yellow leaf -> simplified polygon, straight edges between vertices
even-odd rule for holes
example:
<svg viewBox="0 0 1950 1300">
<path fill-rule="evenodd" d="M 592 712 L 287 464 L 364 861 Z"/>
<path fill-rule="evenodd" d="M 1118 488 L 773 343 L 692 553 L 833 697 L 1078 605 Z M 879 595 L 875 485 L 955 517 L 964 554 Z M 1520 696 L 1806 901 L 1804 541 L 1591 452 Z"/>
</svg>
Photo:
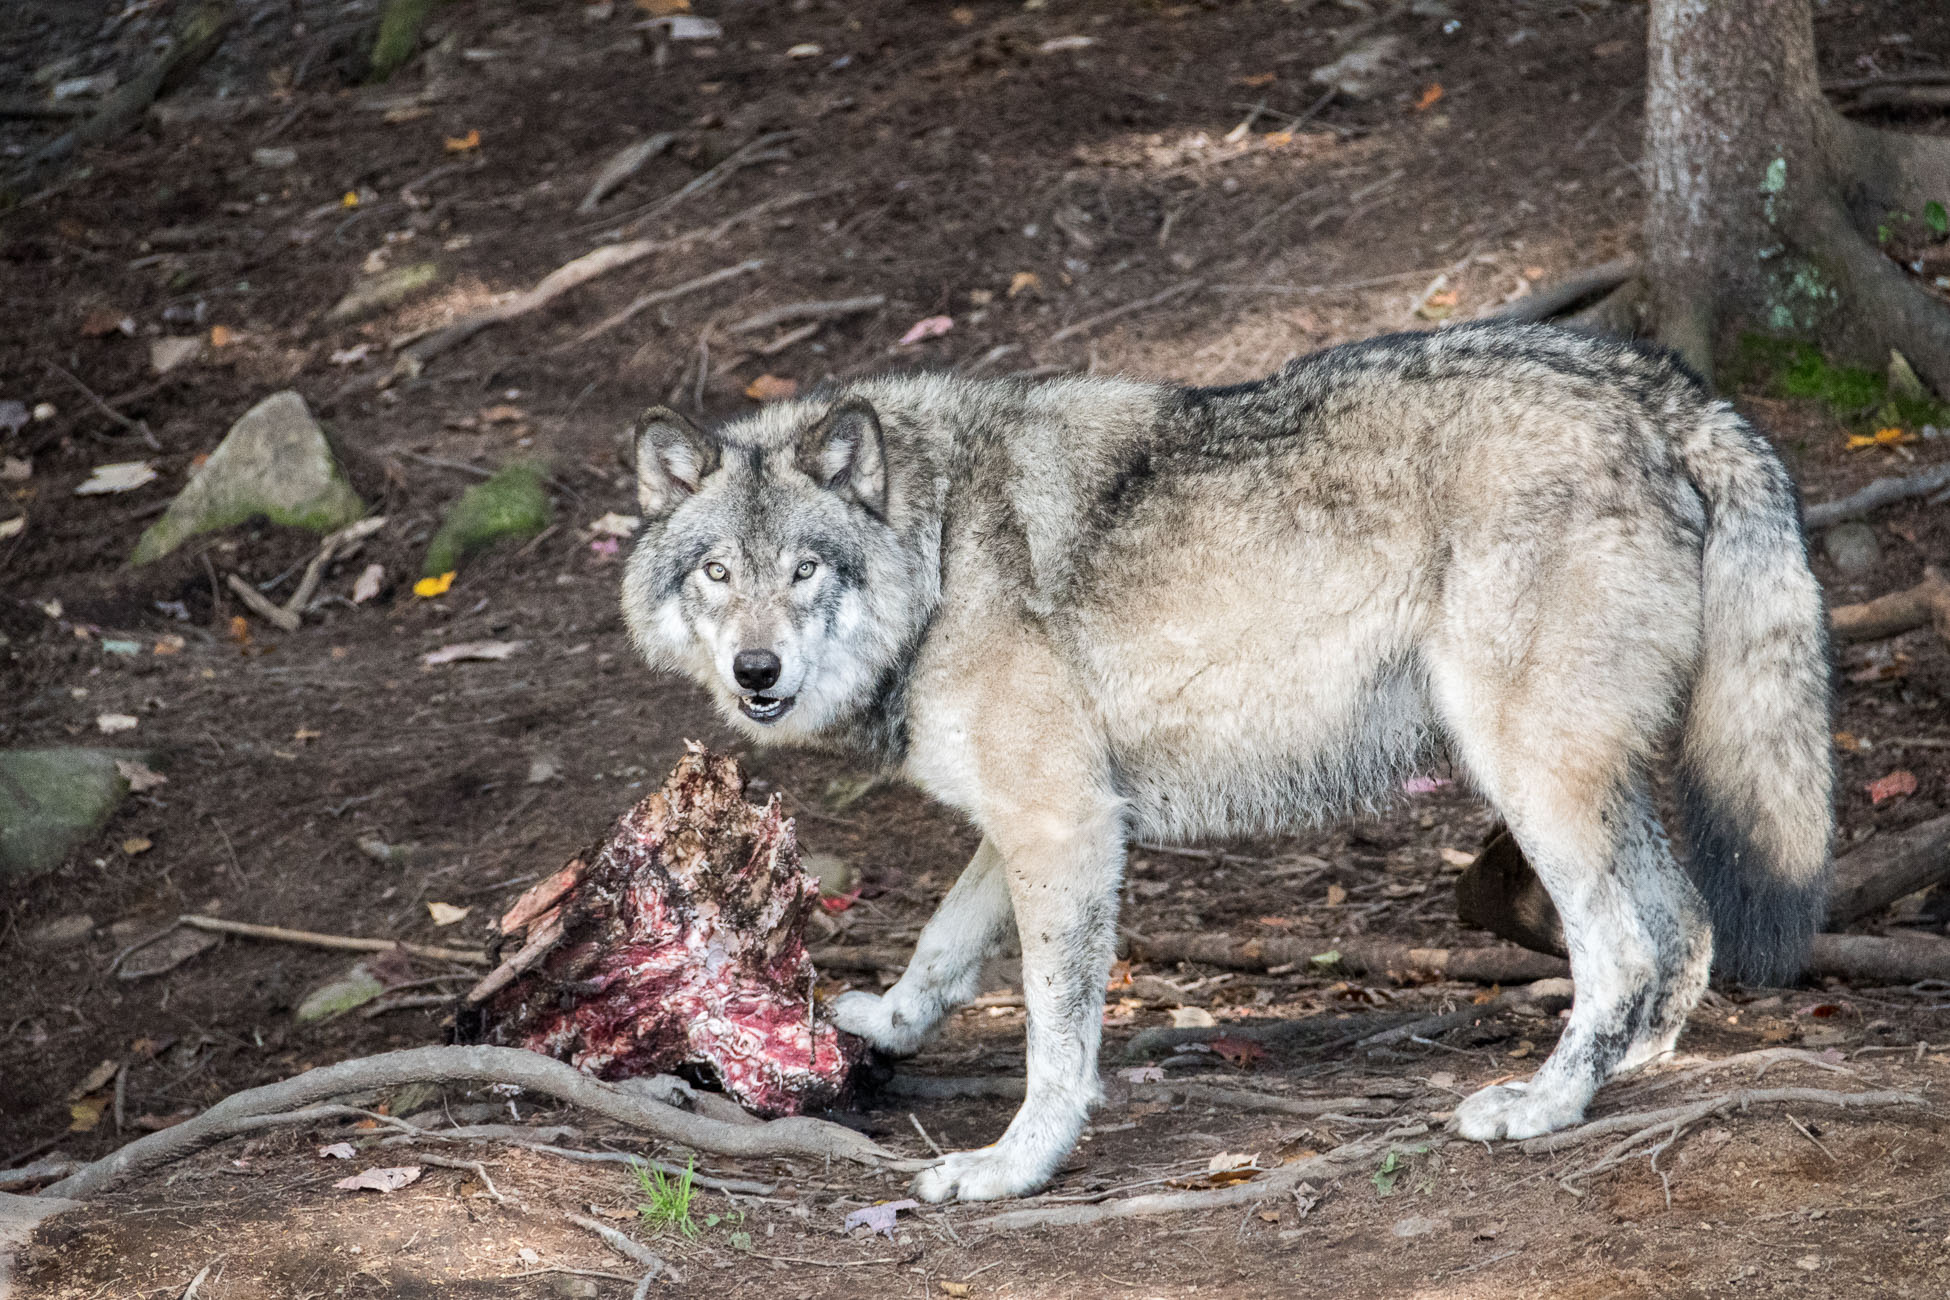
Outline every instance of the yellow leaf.
<svg viewBox="0 0 1950 1300">
<path fill-rule="evenodd" d="M 434 901 L 427 904 L 433 924 L 437 927 L 449 926 L 458 922 L 467 916 L 471 911 L 471 907 L 460 907 L 443 902 Z"/>
<path fill-rule="evenodd" d="M 1339 906 L 1346 902 L 1347 892 L 1345 888 L 1337 884 L 1330 884 L 1327 891 L 1326 902 L 1327 906 Z"/>
<path fill-rule="evenodd" d="M 1261 144 L 1267 148 L 1278 148 L 1292 143 L 1294 136 L 1292 132 L 1283 130 L 1269 133 L 1262 138 Z"/>
<path fill-rule="evenodd" d="M 235 333 L 227 327 L 222 325 L 218 325 L 211 328 L 209 336 L 210 345 L 214 348 L 223 348 L 235 341 Z"/>
<path fill-rule="evenodd" d="M 1008 292 L 1009 298 L 1014 298 L 1025 292 L 1033 292 L 1040 289 L 1040 278 L 1036 273 L 1029 271 L 1019 271 L 1012 276 Z"/>
<path fill-rule="evenodd" d="M 414 584 L 413 592 L 416 597 L 425 598 L 433 598 L 444 594 L 451 588 L 457 573 L 450 570 L 437 577 L 422 578 Z"/>
<path fill-rule="evenodd" d="M 71 1123 L 67 1128 L 72 1132 L 91 1132 L 98 1126 L 108 1103 L 107 1095 L 85 1098 L 70 1104 Z"/>
<path fill-rule="evenodd" d="M 360 200 L 357 192 L 348 190 L 343 196 L 340 202 L 342 208 L 351 209 L 359 206 Z"/>
<path fill-rule="evenodd" d="M 455 137 L 446 137 L 444 142 L 446 151 L 455 153 L 471 151 L 479 148 L 481 143 L 481 137 L 479 129 L 472 129 L 465 136 Z"/>
<path fill-rule="evenodd" d="M 146 838 L 137 836 L 124 840 L 122 844 L 123 851 L 131 857 L 149 851 L 153 846 L 153 842 Z"/>
<path fill-rule="evenodd" d="M 691 0 L 633 0 L 636 7 L 654 17 L 658 17 L 691 11 Z"/>
<path fill-rule="evenodd" d="M 1414 111 L 1425 111 L 1443 98 L 1445 91 L 1441 84 L 1432 82 L 1423 90 L 1413 106 Z"/>
<path fill-rule="evenodd" d="M 772 375 L 768 373 L 755 378 L 745 389 L 745 395 L 753 400 L 763 402 L 789 398 L 796 394 L 798 387 L 797 380 Z"/>
</svg>

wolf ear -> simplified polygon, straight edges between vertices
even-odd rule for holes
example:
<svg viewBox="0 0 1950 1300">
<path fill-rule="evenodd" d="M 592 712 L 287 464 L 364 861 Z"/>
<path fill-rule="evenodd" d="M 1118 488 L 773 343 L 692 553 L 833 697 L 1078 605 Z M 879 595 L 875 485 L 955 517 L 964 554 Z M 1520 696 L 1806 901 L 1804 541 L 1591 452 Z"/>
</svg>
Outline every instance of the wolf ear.
<svg viewBox="0 0 1950 1300">
<path fill-rule="evenodd" d="M 633 431 L 637 465 L 639 503 L 646 519 L 656 519 L 666 515 L 697 490 L 702 481 L 720 465 L 720 449 L 717 443 L 685 417 L 665 407 L 651 407 L 640 416 Z"/>
<path fill-rule="evenodd" d="M 844 399 L 799 438 L 797 466 L 823 488 L 851 495 L 878 516 L 886 511 L 887 473 L 881 424 L 871 403 L 857 395 Z"/>
</svg>

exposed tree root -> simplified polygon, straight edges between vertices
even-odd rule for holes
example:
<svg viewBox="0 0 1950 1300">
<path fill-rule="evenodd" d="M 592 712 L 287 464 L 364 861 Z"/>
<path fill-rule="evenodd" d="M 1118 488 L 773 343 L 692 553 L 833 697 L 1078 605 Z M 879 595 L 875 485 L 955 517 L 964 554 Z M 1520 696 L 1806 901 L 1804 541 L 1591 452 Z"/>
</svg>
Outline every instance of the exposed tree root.
<svg viewBox="0 0 1950 1300">
<path fill-rule="evenodd" d="M 1844 142 L 1845 156 L 1853 173 L 1842 197 L 1872 220 L 1879 220 L 1890 210 L 1902 210 L 1919 216 L 1928 201 L 1950 202 L 1950 139 L 1874 128 L 1837 119 L 1835 127 Z"/>
<path fill-rule="evenodd" d="M 1352 1097 L 1326 1098 L 1305 1098 L 1225 1088 L 1200 1083 L 1168 1081 L 1127 1084 L 1132 1099 L 1197 1101 L 1241 1111 L 1311 1117 L 1371 1113 L 1392 1109 L 1392 1104 L 1383 1099 Z M 1020 1101 L 1026 1096 L 1026 1082 L 1023 1078 L 1006 1076 L 940 1077 L 897 1075 L 885 1085 L 887 1091 L 898 1096 L 929 1100 L 995 1099 Z"/>
<path fill-rule="evenodd" d="M 1886 358 L 1887 351 L 1901 351 L 1920 377 L 1940 393 L 1950 393 L 1950 308 L 1858 234 L 1839 199 L 1805 208 L 1795 233 L 1800 243 L 1839 283 L 1843 331 L 1857 351 Z"/>
<path fill-rule="evenodd" d="M 1265 970 L 1273 966 L 1317 966 L 1359 975 L 1401 977 L 1427 976 L 1488 984 L 1512 984 L 1562 976 L 1567 972 L 1563 960 L 1515 948 L 1418 948 L 1407 944 L 1355 939 L 1333 942 L 1274 938 L 1236 939 L 1229 936 L 1198 932 L 1133 936 L 1132 955 L 1148 961 L 1192 961 L 1245 970 Z M 1331 952 L 1339 954 L 1335 961 L 1316 961 Z"/>
<path fill-rule="evenodd" d="M 1091 1204 L 1019 1209 L 974 1220 L 974 1226 L 1003 1230 L 1080 1226 L 1117 1219 L 1187 1213 L 1247 1204 L 1285 1195 L 1306 1181 L 1332 1179 L 1362 1164 L 1386 1149 L 1389 1139 L 1385 1136 L 1360 1139 L 1319 1155 L 1284 1165 L 1264 1177 L 1213 1189 L 1149 1194 Z"/>
<path fill-rule="evenodd" d="M 600 1081 L 552 1058 L 515 1048 L 446 1046 L 409 1049 L 322 1066 L 290 1079 L 237 1093 L 184 1123 L 138 1139 L 46 1189 L 46 1195 L 82 1198 L 106 1190 L 145 1170 L 179 1159 L 217 1140 L 245 1130 L 288 1122 L 289 1113 L 339 1096 L 414 1083 L 481 1082 L 507 1084 L 567 1102 L 655 1136 L 716 1154 L 739 1156 L 797 1155 L 840 1159 L 897 1170 L 919 1169 L 932 1162 L 902 1159 L 848 1128 L 818 1119 L 794 1116 L 747 1127 L 692 1114 Z"/>
<path fill-rule="evenodd" d="M 1901 898 L 1950 877 L 1950 816 L 1941 816 L 1897 833 L 1879 835 L 1837 861 L 1828 914 L 1828 925 L 1838 928 L 1874 916 Z"/>
<path fill-rule="evenodd" d="M 1845 1109 L 1897 1106 L 1929 1107 L 1928 1100 L 1917 1094 L 1892 1090 L 1849 1092 L 1799 1087 L 1765 1089 L 1744 1089 L 1658 1110 L 1608 1116 L 1575 1128 L 1524 1140 L 1520 1149 L 1527 1154 L 1549 1153 L 1615 1133 L 1630 1134 L 1615 1150 L 1634 1144 L 1675 1124 L 1682 1126 L 1728 1111 L 1764 1104 L 1816 1105 Z"/>
</svg>

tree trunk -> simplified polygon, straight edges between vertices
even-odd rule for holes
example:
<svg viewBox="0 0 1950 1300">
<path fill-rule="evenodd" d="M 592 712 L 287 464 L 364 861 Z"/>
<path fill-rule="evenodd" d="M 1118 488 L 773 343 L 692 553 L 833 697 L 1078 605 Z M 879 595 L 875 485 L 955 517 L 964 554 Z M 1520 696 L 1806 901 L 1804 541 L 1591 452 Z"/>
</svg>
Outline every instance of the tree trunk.
<svg viewBox="0 0 1950 1300">
<path fill-rule="evenodd" d="M 1835 112 L 1822 96 L 1816 67 L 1811 0 L 1651 0 L 1646 152 L 1651 193 L 1645 228 L 1649 304 L 1654 334 L 1709 375 L 1715 339 L 1740 328 L 1819 338 L 1837 350 L 1879 364 L 1896 348 L 1941 392 L 1950 392 L 1950 309 L 1877 251 L 1873 231 L 1894 210 L 1917 213 L 1928 199 L 1950 202 L 1950 141 L 1860 128 Z"/>
</svg>

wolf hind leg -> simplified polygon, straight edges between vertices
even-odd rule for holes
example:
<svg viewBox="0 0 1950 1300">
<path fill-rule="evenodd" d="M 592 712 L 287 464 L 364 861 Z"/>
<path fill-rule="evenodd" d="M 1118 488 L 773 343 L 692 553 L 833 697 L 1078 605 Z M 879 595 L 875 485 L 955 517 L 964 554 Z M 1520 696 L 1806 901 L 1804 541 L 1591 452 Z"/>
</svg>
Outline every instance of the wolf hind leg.
<svg viewBox="0 0 1950 1300">
<path fill-rule="evenodd" d="M 1001 857 L 986 837 L 919 937 L 913 957 L 899 980 L 882 995 L 858 991 L 842 994 L 829 1005 L 829 1018 L 841 1029 L 860 1036 L 881 1050 L 896 1055 L 912 1054 L 951 1010 L 977 996 L 982 963 L 999 947 L 1014 919 Z"/>
<path fill-rule="evenodd" d="M 1559 820 L 1568 810 L 1524 806 L 1522 799 L 1500 801 L 1518 839 L 1562 916 L 1576 990 L 1573 1009 L 1557 1047 L 1528 1083 L 1489 1086 L 1468 1098 L 1457 1108 L 1457 1130 L 1472 1140 L 1529 1138 L 1576 1123 L 1605 1079 L 1668 1054 L 1705 985 L 1712 947 L 1703 904 L 1695 888 L 1673 860 L 1658 821 L 1642 793 L 1633 790 L 1586 812 L 1583 822 Z"/>
</svg>

